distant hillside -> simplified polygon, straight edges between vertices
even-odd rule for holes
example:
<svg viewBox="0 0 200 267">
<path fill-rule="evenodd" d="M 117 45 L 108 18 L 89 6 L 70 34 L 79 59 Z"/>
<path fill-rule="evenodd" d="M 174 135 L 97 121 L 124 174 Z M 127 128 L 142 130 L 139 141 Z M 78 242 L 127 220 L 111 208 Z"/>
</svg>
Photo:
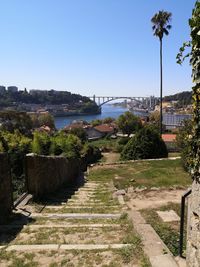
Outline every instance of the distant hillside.
<svg viewBox="0 0 200 267">
<path fill-rule="evenodd" d="M 192 102 L 192 91 L 185 91 L 183 92 L 172 95 L 166 96 L 163 98 L 163 101 L 178 101 L 176 105 L 180 107 L 190 105 Z"/>
<path fill-rule="evenodd" d="M 78 114 L 80 113 L 89 114 L 96 114 L 100 112 L 98 105 L 88 97 L 77 94 L 73 94 L 67 91 L 59 91 L 51 90 L 47 91 L 37 90 L 32 90 L 29 92 L 26 90 L 22 91 L 13 92 L 7 91 L 0 91 L 0 111 L 7 108 L 16 110 L 21 111 L 35 111 L 36 113 L 42 106 L 47 111 L 53 114 L 66 114 L 69 110 L 74 112 Z M 50 108 L 44 107 L 48 105 L 56 105 L 56 107 Z M 63 108 L 62 105 L 66 105 Z M 58 113 L 58 109 L 60 113 Z M 37 106 L 40 105 L 41 107 Z M 66 110 L 67 107 L 67 112 Z"/>
<path fill-rule="evenodd" d="M 51 104 L 55 105 L 66 104 L 73 104 L 78 103 L 81 101 L 84 103 L 92 102 L 88 97 L 82 96 L 78 94 L 72 94 L 71 92 L 65 91 L 59 91 L 51 90 L 47 91 L 37 90 L 34 91 L 29 93 L 25 90 L 26 91 L 10 92 L 8 91 L 0 92 L 0 106 L 5 106 L 12 105 L 13 103 L 40 104 Z"/>
</svg>

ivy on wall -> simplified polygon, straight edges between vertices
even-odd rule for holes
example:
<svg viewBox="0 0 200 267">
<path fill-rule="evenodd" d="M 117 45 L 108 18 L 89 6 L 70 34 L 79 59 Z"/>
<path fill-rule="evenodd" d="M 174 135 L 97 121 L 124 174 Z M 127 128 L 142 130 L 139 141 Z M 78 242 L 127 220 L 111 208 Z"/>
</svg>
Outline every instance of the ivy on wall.
<svg viewBox="0 0 200 267">
<path fill-rule="evenodd" d="M 200 181 L 200 4 L 199 0 L 195 3 L 195 7 L 192 14 L 192 18 L 188 21 L 191 29 L 191 57 L 190 61 L 192 68 L 192 77 L 195 84 L 193 88 L 193 125 L 192 134 L 189 141 L 191 148 L 189 158 L 190 162 L 189 166 L 189 170 L 191 174 L 193 179 Z"/>
<path fill-rule="evenodd" d="M 188 150 L 187 163 L 188 169 L 193 179 L 200 182 L 200 0 L 197 0 L 195 7 L 192 13 L 192 18 L 188 21 L 191 29 L 191 41 L 184 43 L 179 52 L 177 56 L 177 63 L 181 65 L 185 58 L 190 57 L 190 63 L 192 67 L 192 77 L 194 85 L 192 89 L 193 89 L 193 120 L 191 133 L 192 134 L 188 135 L 187 141 L 189 149 Z M 190 46 L 191 51 L 185 55 L 184 54 L 185 50 Z"/>
</svg>

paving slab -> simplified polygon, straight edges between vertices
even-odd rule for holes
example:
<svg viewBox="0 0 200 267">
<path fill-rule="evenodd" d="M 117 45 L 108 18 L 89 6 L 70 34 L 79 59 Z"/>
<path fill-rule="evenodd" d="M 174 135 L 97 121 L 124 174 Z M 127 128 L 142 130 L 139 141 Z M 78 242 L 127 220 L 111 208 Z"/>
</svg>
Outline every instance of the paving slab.
<svg viewBox="0 0 200 267">
<path fill-rule="evenodd" d="M 41 245 L 12 245 L 7 247 L 6 250 L 7 251 L 25 251 L 42 250 L 57 250 L 59 249 L 59 245 L 57 244 L 43 244 Z"/>
<path fill-rule="evenodd" d="M 57 219 L 58 218 L 68 218 L 81 219 L 102 218 L 108 219 L 113 218 L 120 218 L 121 214 L 117 213 L 115 214 L 107 213 L 109 214 L 97 213 L 92 214 L 90 213 L 41 213 L 32 213 L 31 216 L 33 218 L 37 218 L 35 217 L 42 218 L 53 218 Z"/>
<path fill-rule="evenodd" d="M 163 221 L 164 222 L 169 222 L 180 221 L 180 218 L 174 210 L 170 210 L 168 211 L 156 211 L 159 216 Z"/>
<path fill-rule="evenodd" d="M 150 257 L 150 260 L 152 267 L 178 267 L 177 263 L 176 263 L 170 255 L 159 255 L 161 256 Z"/>
</svg>

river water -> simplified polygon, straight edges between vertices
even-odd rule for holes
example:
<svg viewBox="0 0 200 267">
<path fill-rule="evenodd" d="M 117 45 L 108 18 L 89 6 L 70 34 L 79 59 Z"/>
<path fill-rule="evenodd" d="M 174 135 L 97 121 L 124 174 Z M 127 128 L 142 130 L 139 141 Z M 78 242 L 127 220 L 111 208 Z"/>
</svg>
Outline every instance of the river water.
<svg viewBox="0 0 200 267">
<path fill-rule="evenodd" d="M 83 120 L 89 122 L 96 119 L 103 119 L 107 117 L 117 118 L 118 117 L 129 109 L 118 106 L 115 106 L 107 104 L 106 106 L 106 104 L 102 106 L 102 113 L 100 114 L 92 115 L 74 116 L 59 117 L 55 117 L 55 125 L 57 129 L 60 129 L 70 124 L 75 120 Z"/>
</svg>

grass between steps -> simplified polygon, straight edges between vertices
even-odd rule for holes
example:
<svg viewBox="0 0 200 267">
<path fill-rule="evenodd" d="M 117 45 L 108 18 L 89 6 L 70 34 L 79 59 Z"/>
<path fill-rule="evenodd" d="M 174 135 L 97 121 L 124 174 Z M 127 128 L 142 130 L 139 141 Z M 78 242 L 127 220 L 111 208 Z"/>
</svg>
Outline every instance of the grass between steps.
<svg viewBox="0 0 200 267">
<path fill-rule="evenodd" d="M 129 266 L 133 264 L 139 264 L 143 267 L 148 267 L 150 266 L 142 251 L 142 246 L 140 238 L 136 233 L 131 222 L 128 218 L 127 214 L 125 212 L 120 218 L 116 220 L 121 226 L 120 232 L 116 231 L 116 229 L 112 232 L 112 224 L 107 228 L 102 229 L 100 235 L 107 235 L 108 239 L 114 244 L 113 240 L 117 237 L 120 243 L 131 244 L 130 247 L 114 250 L 115 249 L 109 249 L 102 251 L 80 251 L 76 250 L 68 252 L 42 251 L 33 253 L 13 252 L 7 252 L 4 250 L 0 251 L 0 264 L 8 263 L 13 267 L 26 267 L 47 266 L 51 267 L 72 266 L 76 267 L 79 266 L 89 267 L 87 266 L 122 267 Z M 50 231 L 40 232 L 42 231 L 30 231 L 27 229 L 22 231 L 22 235 L 26 233 L 29 239 L 27 244 L 31 244 L 34 240 L 37 244 L 42 243 L 46 240 L 48 244 L 51 236 L 51 238 L 58 238 L 58 229 L 50 229 Z M 81 229 L 62 229 L 61 236 L 68 234 L 72 234 L 72 236 L 79 231 L 86 233 L 89 237 L 90 233 L 85 227 Z M 38 233 L 38 239 L 34 239 L 33 233 Z M 46 265 L 41 265 L 44 259 L 47 261 Z M 97 238 L 99 235 L 98 230 L 97 232 Z M 91 245 L 92 239 L 89 240 Z"/>
<path fill-rule="evenodd" d="M 188 174 L 183 170 L 180 159 L 173 160 L 165 160 L 145 161 L 135 162 L 110 166 L 99 166 L 95 168 L 90 169 L 88 179 L 92 181 L 103 181 L 101 182 L 109 181 L 113 181 L 116 188 L 121 189 L 125 189 L 131 186 L 136 187 L 146 187 L 149 189 L 152 187 L 156 187 L 169 188 L 173 186 L 182 187 L 186 187 L 191 184 L 191 180 Z"/>
</svg>

